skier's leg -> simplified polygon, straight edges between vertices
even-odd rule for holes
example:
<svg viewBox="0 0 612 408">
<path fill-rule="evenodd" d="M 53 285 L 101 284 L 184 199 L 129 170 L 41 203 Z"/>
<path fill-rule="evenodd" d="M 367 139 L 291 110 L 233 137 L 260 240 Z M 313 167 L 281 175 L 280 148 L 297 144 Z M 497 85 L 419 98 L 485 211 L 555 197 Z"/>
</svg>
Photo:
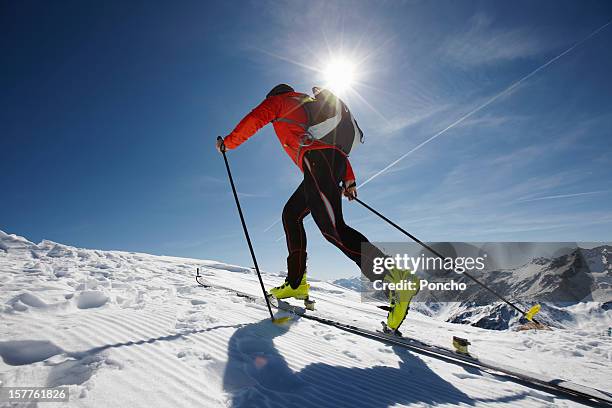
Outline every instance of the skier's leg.
<svg viewBox="0 0 612 408">
<path fill-rule="evenodd" d="M 337 152 L 329 150 L 313 150 L 306 154 L 304 160 L 304 189 L 308 205 L 315 221 L 325 237 L 359 265 L 363 273 L 370 281 L 379 280 L 395 284 L 408 279 L 415 281 L 416 277 L 407 270 L 394 269 L 378 274 L 374 272 L 373 263 L 375 257 L 386 257 L 380 250 L 370 243 L 365 236 L 345 224 L 343 220 L 339 184 L 341 177 L 344 173 L 344 156 Z M 396 331 L 405 319 L 412 299 L 418 291 L 407 290 L 385 290 L 385 294 L 389 299 L 387 325 L 389 329 Z"/>
<path fill-rule="evenodd" d="M 326 239 L 337 247 L 358 265 L 366 277 L 371 281 L 383 279 L 384 274 L 378 274 L 373 271 L 374 258 L 386 256 L 370 242 L 365 236 L 345 223 L 343 217 L 341 195 L 339 184 L 345 170 L 346 160 L 342 154 L 332 149 L 314 150 L 307 153 L 304 160 L 304 169 L 305 173 L 304 190 L 308 205 L 311 210 L 313 218 Z"/>
<path fill-rule="evenodd" d="M 304 190 L 304 183 L 301 183 L 285 205 L 282 215 L 282 220 L 286 238 L 288 250 L 287 264 L 288 272 L 287 280 L 292 288 L 296 289 L 299 287 L 306 268 L 306 236 L 303 224 L 303 218 L 311 212 L 307 205 Z"/>
<path fill-rule="evenodd" d="M 379 258 L 385 258 L 385 254 L 368 240 L 363 234 L 347 225 L 343 221 L 337 224 L 337 228 L 341 242 L 348 247 L 353 248 L 360 248 L 361 254 L 358 264 L 363 274 L 370 281 L 380 280 L 384 278 L 386 272 L 378 273 L 374 272 L 374 259 Z"/>
</svg>

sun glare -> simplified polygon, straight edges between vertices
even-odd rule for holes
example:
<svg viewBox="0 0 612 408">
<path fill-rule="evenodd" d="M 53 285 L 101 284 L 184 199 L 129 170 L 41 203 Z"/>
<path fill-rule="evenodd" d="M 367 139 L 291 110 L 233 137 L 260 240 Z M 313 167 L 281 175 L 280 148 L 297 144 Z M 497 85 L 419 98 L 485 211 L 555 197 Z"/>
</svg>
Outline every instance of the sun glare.
<svg viewBox="0 0 612 408">
<path fill-rule="evenodd" d="M 345 59 L 335 59 L 329 63 L 329 64 L 323 71 L 325 83 L 325 88 L 329 89 L 336 94 L 343 94 L 351 88 L 355 79 L 355 67 L 351 62 Z"/>
</svg>

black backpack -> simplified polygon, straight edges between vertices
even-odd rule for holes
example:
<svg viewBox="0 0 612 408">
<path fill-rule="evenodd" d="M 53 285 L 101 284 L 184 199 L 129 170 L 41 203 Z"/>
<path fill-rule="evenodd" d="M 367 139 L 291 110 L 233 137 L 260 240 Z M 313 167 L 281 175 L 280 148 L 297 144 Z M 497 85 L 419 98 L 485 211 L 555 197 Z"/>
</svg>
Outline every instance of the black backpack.
<svg viewBox="0 0 612 408">
<path fill-rule="evenodd" d="M 346 105 L 343 101 L 328 90 L 319 88 L 313 88 L 314 97 L 305 96 L 300 98 L 300 101 L 307 114 L 308 120 L 307 124 L 298 123 L 292 120 L 284 118 L 279 118 L 275 120 L 297 124 L 305 129 L 305 136 L 302 144 L 307 145 L 316 139 L 328 144 L 339 147 L 342 151 L 348 155 L 358 143 L 363 143 L 364 136 L 362 131 Z"/>
</svg>

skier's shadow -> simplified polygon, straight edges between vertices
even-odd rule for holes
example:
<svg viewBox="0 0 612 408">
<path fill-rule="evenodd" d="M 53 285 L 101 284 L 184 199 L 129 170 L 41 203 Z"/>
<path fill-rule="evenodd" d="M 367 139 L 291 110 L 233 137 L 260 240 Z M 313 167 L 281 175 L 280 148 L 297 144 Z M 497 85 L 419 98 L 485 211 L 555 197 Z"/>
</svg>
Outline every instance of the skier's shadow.
<svg viewBox="0 0 612 408">
<path fill-rule="evenodd" d="M 390 348 L 400 358 L 399 367 L 379 366 L 367 368 L 335 366 L 323 363 L 309 364 L 300 371 L 293 371 L 273 344 L 274 338 L 285 334 L 290 328 L 274 325 L 269 319 L 239 328 L 230 339 L 228 351 L 228 362 L 226 366 L 223 381 L 224 390 L 231 395 L 231 407 L 351 407 L 387 407 L 397 404 L 461 404 L 472 405 L 476 402 L 510 402 L 525 398 L 527 394 L 523 393 L 492 399 L 474 399 L 435 373 L 416 355 L 398 346 Z M 297 339 L 295 344 L 291 345 L 296 351 L 312 348 L 306 339 Z"/>
</svg>

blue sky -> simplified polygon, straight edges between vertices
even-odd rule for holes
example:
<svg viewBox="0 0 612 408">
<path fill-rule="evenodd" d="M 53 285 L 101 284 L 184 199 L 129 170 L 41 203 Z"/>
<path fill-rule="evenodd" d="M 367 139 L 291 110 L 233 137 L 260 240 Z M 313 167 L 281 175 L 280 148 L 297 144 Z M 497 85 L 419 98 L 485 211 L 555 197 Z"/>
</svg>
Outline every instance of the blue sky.
<svg viewBox="0 0 612 408">
<path fill-rule="evenodd" d="M 0 229 L 38 241 L 44 238 L 77 246 L 214 259 L 244 265 L 251 265 L 220 155 L 213 148 L 216 135 L 224 135 L 280 81 L 306 91 L 323 80 L 317 69 L 338 54 L 357 62 L 358 84 L 345 98 L 366 134 L 366 143 L 350 157 L 360 183 L 585 38 L 612 19 L 612 4 L 606 1 L 493 2 L 387 2 L 323 1 L 157 2 L 5 1 L 0 4 L 1 76 Z M 360 197 L 426 241 L 612 241 L 612 80 L 612 26 L 608 26 L 512 89 L 412 153 L 362 187 Z M 229 156 L 261 268 L 278 272 L 285 266 L 286 251 L 281 224 L 275 224 L 285 202 L 300 181 L 301 174 L 282 150 L 270 125 Z M 325 279 L 356 275 L 359 269 L 322 238 L 308 221 L 310 276 Z M 355 203 L 344 203 L 346 221 L 374 241 L 402 241 L 403 237 Z"/>
</svg>

